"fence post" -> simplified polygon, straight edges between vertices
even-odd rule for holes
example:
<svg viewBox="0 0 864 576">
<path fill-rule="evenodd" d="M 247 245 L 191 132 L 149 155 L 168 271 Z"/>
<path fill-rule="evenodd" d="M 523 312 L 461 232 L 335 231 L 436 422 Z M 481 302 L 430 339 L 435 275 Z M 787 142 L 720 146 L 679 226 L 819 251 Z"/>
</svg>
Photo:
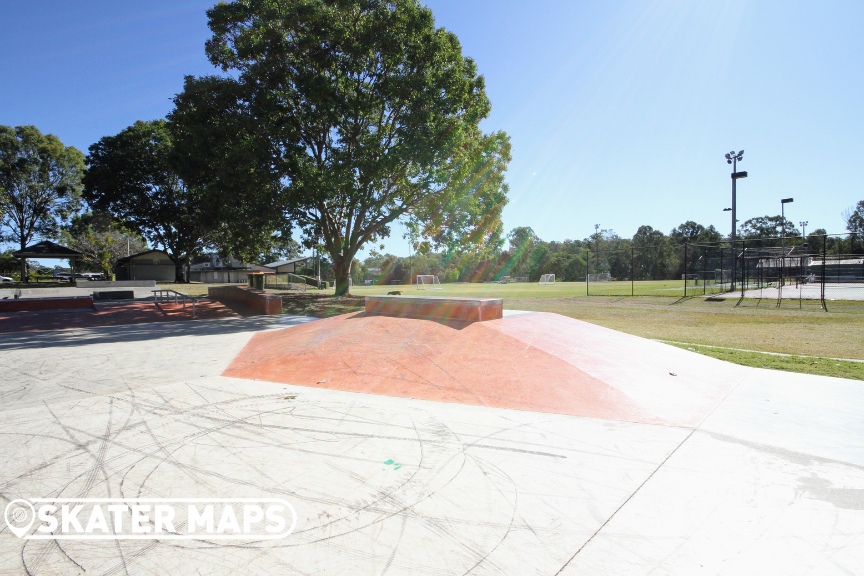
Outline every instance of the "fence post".
<svg viewBox="0 0 864 576">
<path fill-rule="evenodd" d="M 633 270 L 634 268 L 634 247 L 631 241 L 631 259 L 630 263 L 631 265 L 630 269 L 631 283 L 631 297 L 635 296 L 635 286 Z"/>
<path fill-rule="evenodd" d="M 683 269 L 684 291 L 684 297 L 688 296 L 687 295 L 687 280 L 688 266 L 687 268 L 688 260 L 688 245 L 685 240 L 684 247 L 684 260 L 683 258 L 684 265 Z"/>
<path fill-rule="evenodd" d="M 742 253 L 740 259 L 735 251 L 734 253 L 735 248 L 733 246 L 732 260 L 733 258 L 733 268 L 732 272 L 733 278 L 733 287 L 735 282 L 735 281 L 738 270 L 734 263 L 740 261 L 741 271 L 738 281 L 741 290 L 740 297 L 736 305 L 736 307 L 742 303 L 745 296 L 745 288 L 746 280 L 744 277 L 745 266 L 746 240 L 741 240 L 741 247 Z"/>
<path fill-rule="evenodd" d="M 589 284 L 590 272 L 591 252 L 589 248 L 587 263 L 586 264 L 586 297 L 590 295 Z"/>
<path fill-rule="evenodd" d="M 826 266 L 827 250 L 827 234 L 823 236 L 822 266 L 821 267 L 821 278 L 820 297 L 821 303 L 823 310 L 827 312 L 827 307 L 825 299 Z"/>
</svg>

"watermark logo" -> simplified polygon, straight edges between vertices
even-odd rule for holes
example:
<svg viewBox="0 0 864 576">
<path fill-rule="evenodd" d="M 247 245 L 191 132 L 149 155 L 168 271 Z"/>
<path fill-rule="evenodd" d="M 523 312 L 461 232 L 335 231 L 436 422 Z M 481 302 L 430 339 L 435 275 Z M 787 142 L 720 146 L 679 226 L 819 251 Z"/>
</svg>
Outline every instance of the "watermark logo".
<svg viewBox="0 0 864 576">
<path fill-rule="evenodd" d="M 293 532 L 297 521 L 296 511 L 287 500 L 276 498 L 203 499 L 107 498 L 34 498 L 13 500 L 5 507 L 4 518 L 8 529 L 19 538 L 30 540 L 96 540 L 119 539 L 154 540 L 268 540 L 285 538 Z"/>
</svg>

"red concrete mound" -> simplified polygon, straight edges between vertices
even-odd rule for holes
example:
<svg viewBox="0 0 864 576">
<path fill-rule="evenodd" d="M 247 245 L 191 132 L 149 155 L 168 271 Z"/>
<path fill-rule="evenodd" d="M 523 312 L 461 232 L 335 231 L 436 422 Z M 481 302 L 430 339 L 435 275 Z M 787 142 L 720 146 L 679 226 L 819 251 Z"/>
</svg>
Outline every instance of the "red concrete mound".
<svg viewBox="0 0 864 576">
<path fill-rule="evenodd" d="M 562 413 L 603 418 L 654 422 L 658 420 L 621 392 L 563 360 L 498 330 L 495 325 L 508 319 L 487 322 L 449 325 L 429 320 L 370 316 L 360 313 L 339 316 L 286 329 L 256 334 L 223 374 L 229 376 L 369 393 L 545 412 Z"/>
</svg>

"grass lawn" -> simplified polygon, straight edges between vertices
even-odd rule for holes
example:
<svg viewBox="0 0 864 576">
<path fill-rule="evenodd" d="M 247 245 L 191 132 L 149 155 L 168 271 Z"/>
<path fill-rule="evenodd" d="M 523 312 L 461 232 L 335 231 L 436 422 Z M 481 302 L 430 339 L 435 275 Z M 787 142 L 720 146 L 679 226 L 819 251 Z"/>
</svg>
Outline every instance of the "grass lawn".
<svg viewBox="0 0 864 576">
<path fill-rule="evenodd" d="M 553 312 L 642 337 L 679 343 L 696 351 L 745 365 L 860 379 L 864 380 L 864 363 L 832 362 L 826 358 L 864 359 L 864 302 L 829 303 L 829 312 L 822 311 L 817 302 L 806 302 L 800 310 L 797 301 L 790 301 L 778 309 L 772 301 L 746 301 L 736 308 L 737 298 L 725 299 L 706 297 L 681 299 L 682 284 L 679 280 L 636 283 L 637 293 L 655 295 L 634 297 L 586 296 L 585 283 L 557 283 L 547 286 L 531 283 L 495 284 L 444 284 L 441 290 L 419 290 L 412 286 L 353 286 L 350 297 L 335 298 L 332 290 L 311 290 L 305 293 L 284 293 L 285 313 L 323 317 L 361 310 L 364 296 L 385 294 L 398 289 L 404 295 L 491 297 L 503 297 L 505 309 Z M 207 284 L 164 285 L 194 295 L 206 295 Z M 604 283 L 610 290 L 631 285 L 625 283 Z M 760 352 L 787 354 L 799 359 L 760 353 Z"/>
<path fill-rule="evenodd" d="M 855 379 L 864 379 L 862 372 L 864 368 L 864 363 L 809 356 L 781 355 L 696 345 L 671 343 L 672 345 L 719 359 L 747 366 L 837 377 Z"/>
</svg>

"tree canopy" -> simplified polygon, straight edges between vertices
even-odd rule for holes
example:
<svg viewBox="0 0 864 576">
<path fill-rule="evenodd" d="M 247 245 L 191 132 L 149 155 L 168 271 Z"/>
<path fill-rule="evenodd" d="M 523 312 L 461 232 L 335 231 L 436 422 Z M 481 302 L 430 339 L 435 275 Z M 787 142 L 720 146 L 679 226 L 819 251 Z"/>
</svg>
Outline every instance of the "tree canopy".
<svg viewBox="0 0 864 576">
<path fill-rule="evenodd" d="M 213 34 L 206 47 L 209 60 L 230 75 L 224 77 L 188 78 L 171 118 L 183 147 L 198 156 L 187 164 L 188 174 L 218 200 L 207 205 L 230 205 L 236 221 L 301 229 L 306 245 L 322 244 L 334 263 L 337 295 L 347 292 L 351 262 L 362 245 L 389 235 L 393 221 L 413 221 L 419 233 L 433 243 L 459 251 L 501 240 L 500 214 L 508 192 L 502 178 L 509 159 L 509 140 L 503 133 L 483 134 L 477 126 L 491 108 L 473 59 L 463 57 L 456 35 L 434 26 L 433 14 L 416 0 L 249 0 L 219 4 L 207 12 Z M 235 251 L 246 235 L 225 234 Z M 231 159 L 231 175 L 225 168 L 225 159 Z"/>
<path fill-rule="evenodd" d="M 39 238 L 48 239 L 57 237 L 61 222 L 69 217 L 79 201 L 82 186 L 81 181 L 85 166 L 83 154 L 74 147 L 67 147 L 55 136 L 50 134 L 44 135 L 34 126 L 0 126 L 0 216 L 5 234 L 1 237 L 19 245 L 22 250 L 33 240 Z M 26 279 L 26 262 L 21 260 L 21 278 Z"/>
<path fill-rule="evenodd" d="M 151 243 L 164 248 L 177 263 L 177 279 L 183 279 L 182 269 L 192 255 L 203 247 L 206 231 L 199 215 L 202 200 L 196 189 L 179 176 L 174 166 L 172 137 L 165 120 L 139 121 L 114 136 L 106 136 L 90 147 L 87 159 L 89 168 L 84 180 L 85 186 L 84 197 L 94 209 L 110 213 L 130 229 L 139 233 Z"/>
<path fill-rule="evenodd" d="M 785 229 L 785 235 L 789 236 L 798 234 L 797 228 L 792 221 L 786 219 L 784 227 L 784 219 L 780 216 L 766 216 L 768 215 L 749 219 L 742 224 L 738 231 L 738 235 L 742 238 L 746 239 L 765 238 L 778 238 L 783 236 Z"/>
<path fill-rule="evenodd" d="M 848 209 L 843 215 L 849 232 L 857 234 L 864 234 L 864 200 L 862 200 L 857 203 L 855 207 Z"/>
<path fill-rule="evenodd" d="M 674 243 L 707 243 L 718 242 L 723 239 L 723 235 L 712 225 L 706 227 L 691 220 L 688 220 L 671 231 L 669 237 Z"/>
</svg>

